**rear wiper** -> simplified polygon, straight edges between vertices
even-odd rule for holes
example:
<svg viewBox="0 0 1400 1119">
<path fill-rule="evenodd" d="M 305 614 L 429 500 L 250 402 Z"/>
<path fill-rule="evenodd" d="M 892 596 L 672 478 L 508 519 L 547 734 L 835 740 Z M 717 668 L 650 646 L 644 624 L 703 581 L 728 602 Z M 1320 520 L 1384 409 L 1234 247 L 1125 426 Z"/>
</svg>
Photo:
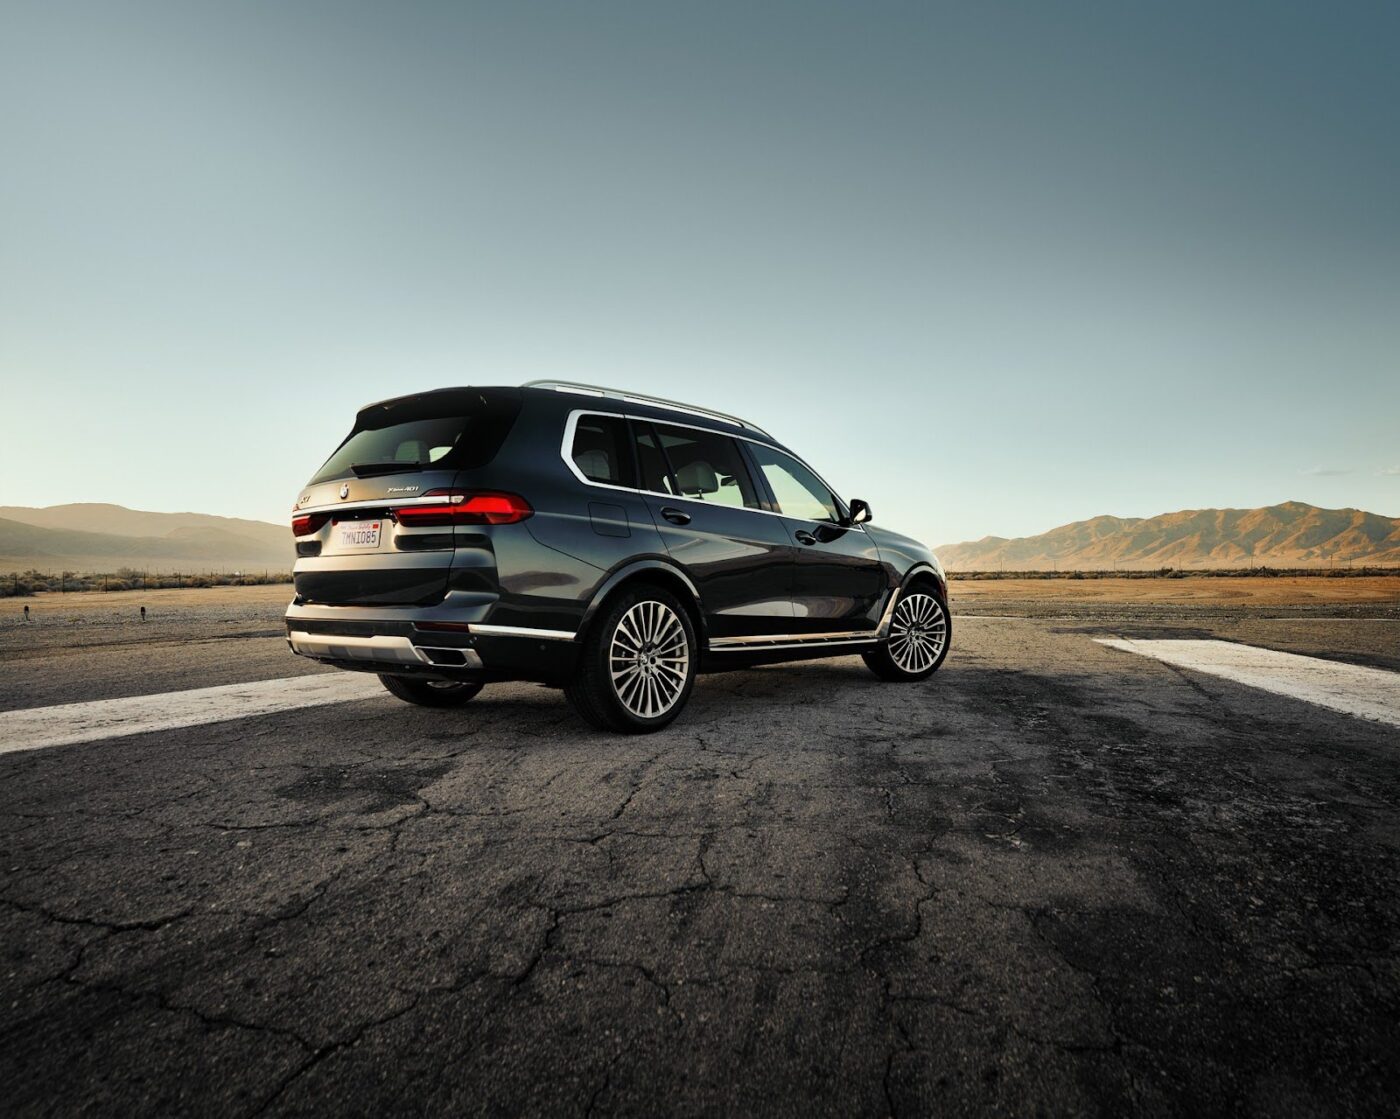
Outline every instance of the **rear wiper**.
<svg viewBox="0 0 1400 1119">
<path fill-rule="evenodd" d="M 409 472 L 421 471 L 425 464 L 418 462 L 379 462 L 369 463 L 353 464 L 350 468 L 356 476 L 361 478 L 379 475 Z"/>
</svg>

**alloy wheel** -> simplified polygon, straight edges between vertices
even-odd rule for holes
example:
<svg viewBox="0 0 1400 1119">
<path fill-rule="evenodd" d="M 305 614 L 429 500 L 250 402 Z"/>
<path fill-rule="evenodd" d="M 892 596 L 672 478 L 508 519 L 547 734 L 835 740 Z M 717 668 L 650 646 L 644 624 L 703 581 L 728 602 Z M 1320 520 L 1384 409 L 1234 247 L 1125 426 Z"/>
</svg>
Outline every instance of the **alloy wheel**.
<svg viewBox="0 0 1400 1119">
<path fill-rule="evenodd" d="M 609 654 L 609 667 L 613 688 L 620 702 L 632 714 L 641 718 L 656 718 L 669 711 L 683 693 L 689 675 L 690 653 L 685 628 L 673 610 L 661 602 L 649 600 L 635 604 L 620 619 L 613 633 Z"/>
<path fill-rule="evenodd" d="M 936 664 L 943 652 L 947 638 L 947 618 L 944 608 L 938 599 L 928 594 L 914 593 L 902 599 L 897 606 L 892 620 L 888 647 L 890 656 L 898 667 L 904 671 L 913 674 L 925 672 Z"/>
</svg>

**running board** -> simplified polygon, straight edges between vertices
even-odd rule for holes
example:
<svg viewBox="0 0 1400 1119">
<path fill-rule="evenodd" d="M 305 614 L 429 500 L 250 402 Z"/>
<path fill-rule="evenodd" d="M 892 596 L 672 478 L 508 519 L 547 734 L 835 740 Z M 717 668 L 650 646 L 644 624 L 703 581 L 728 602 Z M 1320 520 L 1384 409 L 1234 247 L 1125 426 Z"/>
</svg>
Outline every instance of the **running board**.
<svg viewBox="0 0 1400 1119">
<path fill-rule="evenodd" d="M 750 652 L 777 649 L 804 648 L 860 644 L 874 644 L 879 642 L 878 635 L 868 632 L 852 632 L 841 633 L 773 635 L 713 638 L 709 642 L 708 647 L 710 652 Z"/>
</svg>

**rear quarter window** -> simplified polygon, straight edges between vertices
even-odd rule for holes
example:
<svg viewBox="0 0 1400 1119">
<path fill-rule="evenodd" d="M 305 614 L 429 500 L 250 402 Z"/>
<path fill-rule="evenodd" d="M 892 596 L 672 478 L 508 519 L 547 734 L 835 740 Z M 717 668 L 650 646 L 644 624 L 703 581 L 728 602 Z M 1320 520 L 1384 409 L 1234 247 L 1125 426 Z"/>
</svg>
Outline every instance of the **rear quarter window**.
<svg viewBox="0 0 1400 1119">
<path fill-rule="evenodd" d="M 635 488 L 635 476 L 626 420 L 619 416 L 584 414 L 577 418 L 569 453 L 576 469 L 589 481 L 601 484 Z"/>
</svg>

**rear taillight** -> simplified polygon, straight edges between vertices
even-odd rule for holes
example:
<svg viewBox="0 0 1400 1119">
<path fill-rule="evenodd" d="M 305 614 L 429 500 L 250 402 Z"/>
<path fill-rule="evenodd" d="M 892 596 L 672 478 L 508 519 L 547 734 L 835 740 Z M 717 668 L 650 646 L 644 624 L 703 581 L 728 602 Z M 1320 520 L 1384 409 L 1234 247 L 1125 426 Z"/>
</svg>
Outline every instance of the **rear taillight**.
<svg viewBox="0 0 1400 1119">
<path fill-rule="evenodd" d="M 294 517 L 292 521 L 292 530 L 295 537 L 302 537 L 316 532 L 329 520 L 329 514 L 321 513 L 303 514 Z"/>
<path fill-rule="evenodd" d="M 514 494 L 499 492 L 466 493 L 452 490 L 433 490 L 422 496 L 438 500 L 395 507 L 391 513 L 399 524 L 409 527 L 427 527 L 472 524 L 509 524 L 521 521 L 532 515 L 533 509 L 524 498 Z"/>
</svg>

